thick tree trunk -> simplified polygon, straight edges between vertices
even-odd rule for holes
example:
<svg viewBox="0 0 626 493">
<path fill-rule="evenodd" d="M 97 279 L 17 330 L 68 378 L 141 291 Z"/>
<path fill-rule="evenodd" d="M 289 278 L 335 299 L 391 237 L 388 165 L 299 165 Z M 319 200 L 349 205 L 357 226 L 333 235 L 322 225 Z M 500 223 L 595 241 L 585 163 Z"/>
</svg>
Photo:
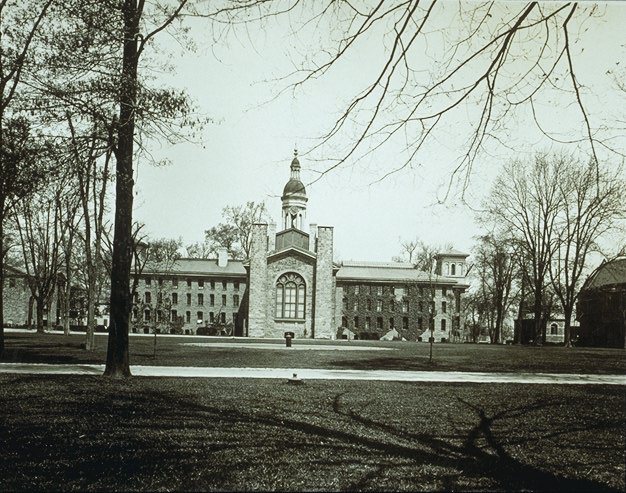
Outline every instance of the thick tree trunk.
<svg viewBox="0 0 626 493">
<path fill-rule="evenodd" d="M 565 307 L 564 312 L 565 321 L 564 328 L 564 347 L 571 347 L 571 321 L 572 311 L 573 311 L 572 307 Z"/>
<path fill-rule="evenodd" d="M 129 354 L 129 324 L 132 305 L 130 289 L 130 274 L 132 255 L 133 162 L 135 118 L 134 113 L 136 102 L 137 84 L 138 46 L 137 42 L 139 17 L 136 0 L 125 0 L 123 8 L 124 26 L 124 44 L 120 94 L 120 124 L 118 134 L 118 146 L 116 156 L 116 197 L 115 224 L 112 259 L 110 313 L 110 320 L 106 366 L 104 375 L 116 378 L 130 377 Z"/>
<path fill-rule="evenodd" d="M 44 333 L 43 319 L 44 313 L 44 311 L 43 300 L 37 299 L 36 300 L 36 319 L 37 333 Z"/>
</svg>

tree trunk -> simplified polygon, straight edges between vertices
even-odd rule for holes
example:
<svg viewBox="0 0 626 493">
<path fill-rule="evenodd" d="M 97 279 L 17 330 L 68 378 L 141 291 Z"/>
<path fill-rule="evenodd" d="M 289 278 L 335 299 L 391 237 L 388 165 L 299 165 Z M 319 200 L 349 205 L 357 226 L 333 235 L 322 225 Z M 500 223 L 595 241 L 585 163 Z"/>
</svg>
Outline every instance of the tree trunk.
<svg viewBox="0 0 626 493">
<path fill-rule="evenodd" d="M 2 356 L 5 346 L 4 323 L 4 309 L 3 311 L 4 300 L 3 296 L 4 290 L 4 281 L 5 277 L 4 272 L 5 257 L 4 252 L 4 225 L 2 220 L 4 208 L 4 199 L 3 195 L 0 199 L 0 356 Z"/>
<path fill-rule="evenodd" d="M 44 311 L 43 300 L 42 300 L 38 298 L 36 300 L 36 319 L 37 333 L 44 333 L 43 319 Z"/>
<path fill-rule="evenodd" d="M 95 350 L 95 279 L 95 275 L 91 274 L 94 269 L 93 265 L 88 265 L 88 276 L 87 299 L 88 306 L 87 307 L 87 325 L 86 336 L 85 349 L 91 351 Z"/>
<path fill-rule="evenodd" d="M 130 377 L 129 354 L 129 323 L 132 304 L 130 289 L 130 274 L 132 255 L 133 156 L 134 146 L 135 112 L 137 88 L 138 42 L 137 44 L 139 17 L 136 0 L 125 0 L 123 8 L 124 26 L 124 43 L 122 71 L 120 85 L 120 117 L 118 135 L 118 146 L 116 156 L 116 199 L 114 236 L 112 258 L 110 312 L 110 320 L 106 367 L 103 375 L 118 378 Z"/>
<path fill-rule="evenodd" d="M 565 323 L 564 324 L 564 347 L 571 347 L 571 321 L 572 311 L 573 311 L 572 307 L 565 307 L 564 312 Z"/>
</svg>

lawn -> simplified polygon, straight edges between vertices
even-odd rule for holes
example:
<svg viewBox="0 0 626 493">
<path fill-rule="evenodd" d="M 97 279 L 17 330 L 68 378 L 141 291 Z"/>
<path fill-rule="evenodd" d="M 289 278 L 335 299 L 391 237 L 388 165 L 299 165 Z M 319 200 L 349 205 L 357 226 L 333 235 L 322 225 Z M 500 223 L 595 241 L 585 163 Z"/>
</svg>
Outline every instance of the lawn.
<svg viewBox="0 0 626 493">
<path fill-rule="evenodd" d="M 626 412 L 623 389 L 596 386 L 424 384 L 385 382 L 309 381 L 299 386 L 271 380 L 147 378 L 114 381 L 91 376 L 0 375 L 1 424 L 0 436 L 0 491 L 152 491 L 365 490 L 623 491 L 625 487 Z"/>
<path fill-rule="evenodd" d="M 308 368 L 409 370 L 537 372 L 609 374 L 626 374 L 626 351 L 617 349 L 579 348 L 565 348 L 556 346 L 526 347 L 509 345 L 435 344 L 433 362 L 429 362 L 429 344 L 410 342 L 294 340 L 292 348 L 280 347 L 269 351 L 245 346 L 250 343 L 283 344 L 277 340 L 239 340 L 202 337 L 178 337 L 158 336 L 155 358 L 153 337 L 130 337 L 130 359 L 132 365 Z M 59 363 L 105 363 L 107 334 L 96 335 L 97 350 L 90 352 L 80 349 L 85 335 L 37 334 L 33 333 L 6 332 L 6 349 L 0 361 L 10 362 Z M 372 349 L 363 351 L 311 350 L 299 350 L 295 347 L 325 346 L 358 347 Z M 232 347 L 216 347 L 215 343 L 233 343 Z M 382 351 L 377 348 L 386 348 L 391 350 Z M 205 346 L 188 345 L 200 343 Z"/>
<path fill-rule="evenodd" d="M 96 376 L 0 375 L 0 491 L 202 491 L 213 490 L 450 491 L 623 491 L 626 487 L 626 401 L 623 387 L 592 385 L 453 384 L 308 380 L 298 387 L 281 380 L 243 379 L 157 378 L 138 377 L 119 381 Z M 280 344 L 274 341 L 159 336 L 155 358 L 152 337 L 130 337 L 131 364 L 248 367 L 539 372 L 626 374 L 625 350 L 445 344 L 434 345 L 434 363 L 429 363 L 429 344 L 362 341 L 294 341 L 294 348 L 261 349 L 250 344 Z M 85 336 L 8 332 L 2 361 L 52 363 L 104 363 L 107 334 L 96 336 L 98 348 L 91 353 L 80 348 Z M 366 348 L 358 351 L 332 350 L 336 346 Z M 217 347 L 228 341 L 233 346 Z"/>
</svg>

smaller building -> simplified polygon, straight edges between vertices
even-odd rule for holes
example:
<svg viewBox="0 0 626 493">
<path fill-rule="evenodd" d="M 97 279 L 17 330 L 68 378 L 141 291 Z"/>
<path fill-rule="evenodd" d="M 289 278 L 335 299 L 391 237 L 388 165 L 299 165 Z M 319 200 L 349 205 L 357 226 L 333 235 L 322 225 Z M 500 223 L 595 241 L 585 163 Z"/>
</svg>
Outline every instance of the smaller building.
<svg viewBox="0 0 626 493">
<path fill-rule="evenodd" d="M 148 263 L 141 272 L 133 303 L 132 324 L 134 332 L 150 332 L 156 328 L 167 333 L 196 334 L 200 328 L 206 329 L 220 327 L 215 335 L 243 335 L 244 319 L 246 315 L 246 271 L 240 260 L 229 260 L 226 250 L 221 250 L 217 259 L 179 259 L 168 265 Z"/>
<path fill-rule="evenodd" d="M 626 257 L 620 257 L 601 264 L 586 280 L 578 295 L 577 310 L 577 319 L 580 324 L 576 344 L 582 346 L 626 348 Z"/>
</svg>

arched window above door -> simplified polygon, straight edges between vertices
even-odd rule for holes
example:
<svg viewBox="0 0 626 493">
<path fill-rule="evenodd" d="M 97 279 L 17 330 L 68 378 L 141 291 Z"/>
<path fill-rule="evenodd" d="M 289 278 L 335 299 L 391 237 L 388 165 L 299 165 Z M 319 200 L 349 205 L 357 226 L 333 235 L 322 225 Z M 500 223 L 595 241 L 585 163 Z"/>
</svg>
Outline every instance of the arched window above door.
<svg viewBox="0 0 626 493">
<path fill-rule="evenodd" d="M 305 319 L 305 311 L 306 289 L 304 279 L 299 275 L 295 273 L 286 273 L 279 277 L 276 284 L 276 307 L 275 318 L 300 319 Z"/>
</svg>

